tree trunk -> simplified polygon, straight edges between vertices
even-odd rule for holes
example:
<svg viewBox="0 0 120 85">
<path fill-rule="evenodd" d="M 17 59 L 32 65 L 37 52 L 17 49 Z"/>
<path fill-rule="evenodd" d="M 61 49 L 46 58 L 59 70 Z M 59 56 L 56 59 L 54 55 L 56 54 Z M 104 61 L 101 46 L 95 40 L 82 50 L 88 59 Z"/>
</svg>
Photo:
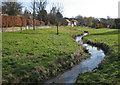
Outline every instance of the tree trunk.
<svg viewBox="0 0 120 85">
<path fill-rule="evenodd" d="M 21 27 L 21 32 L 22 30 L 22 25 Z"/>
<path fill-rule="evenodd" d="M 35 0 L 34 0 L 33 11 L 33 30 L 35 30 Z"/>
<path fill-rule="evenodd" d="M 57 35 L 59 35 L 58 26 L 57 24 Z"/>
</svg>

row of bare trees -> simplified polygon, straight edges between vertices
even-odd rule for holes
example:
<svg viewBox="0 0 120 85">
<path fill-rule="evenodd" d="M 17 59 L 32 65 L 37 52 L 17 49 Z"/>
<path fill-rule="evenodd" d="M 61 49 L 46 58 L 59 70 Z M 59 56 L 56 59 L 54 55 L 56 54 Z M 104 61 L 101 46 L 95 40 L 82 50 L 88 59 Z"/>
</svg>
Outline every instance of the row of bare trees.
<svg viewBox="0 0 120 85">
<path fill-rule="evenodd" d="M 34 1 L 30 3 L 31 5 L 30 7 L 26 6 L 28 7 L 24 10 L 24 13 L 22 13 L 22 8 L 26 7 L 22 4 L 24 3 L 21 3 L 16 0 L 16 2 L 2 2 L 2 12 L 3 14 L 14 15 L 24 14 L 24 15 L 28 21 L 29 17 L 30 16 L 26 13 L 30 13 L 33 17 L 32 16 L 33 22 L 35 18 L 36 19 L 40 21 L 40 22 L 44 21 L 47 26 L 48 22 L 52 25 L 56 25 L 58 27 L 60 25 L 67 25 L 67 23 L 65 19 L 64 19 L 62 14 L 63 8 L 60 4 L 59 2 L 59 4 L 57 3 L 51 4 L 52 8 L 51 6 L 49 14 L 46 9 L 47 6 L 49 5 L 48 0 L 32 0 Z M 96 28 L 98 28 L 98 24 L 99 25 L 103 27 L 103 24 L 105 28 L 120 28 L 119 25 L 120 25 L 119 21 L 120 21 L 119 19 L 113 19 L 109 17 L 106 18 L 108 19 L 102 18 L 98 19 L 93 17 L 85 17 L 78 15 L 80 16 L 76 16 L 75 19 L 77 19 L 79 27 L 80 26 L 86 26 Z M 27 11 L 30 10 L 32 11 Z M 28 9 L 29 8 L 31 9 Z"/>
<path fill-rule="evenodd" d="M 52 25 L 61 24 L 63 25 L 65 23 L 61 23 L 65 20 L 63 20 L 62 10 L 62 6 L 61 6 L 57 3 L 51 4 L 52 6 L 52 8 L 51 8 L 49 13 L 47 13 L 46 6 L 48 5 L 48 1 L 46 0 L 33 0 L 33 2 L 31 2 L 30 8 L 28 5 L 25 9 L 23 14 L 22 10 L 23 12 L 22 8 L 26 7 L 23 5 L 24 4 L 17 1 L 17 0 L 14 2 L 9 2 L 9 0 L 8 1 L 2 2 L 2 14 L 14 15 L 25 14 L 23 15 L 27 18 L 30 16 L 25 13 L 29 13 L 34 16 L 33 18 L 40 20 L 38 21 L 43 21 L 47 24 L 49 21 Z M 29 8 L 31 9 L 26 9 Z M 32 11 L 27 11 L 30 10 Z"/>
<path fill-rule="evenodd" d="M 42 21 L 46 23 L 44 24 L 48 24 L 48 22 L 52 25 L 56 25 L 58 27 L 60 25 L 66 25 L 66 23 L 67 23 L 63 17 L 62 12 L 62 6 L 59 5 L 61 4 L 56 3 L 50 5 L 52 5 L 52 9 L 51 7 L 49 14 L 46 9 L 46 8 L 48 4 L 49 4 L 47 0 L 32 0 L 34 1 L 29 4 L 31 4 L 30 7 L 27 6 L 24 11 L 24 13 L 22 12 L 23 10 L 21 9 L 25 7 L 23 3 L 21 3 L 16 0 L 15 2 L 10 2 L 8 1 L 2 2 L 2 14 L 14 15 L 18 15 L 22 14 L 26 17 L 27 21 L 29 19 L 29 15 L 26 13 L 30 13 L 28 14 L 32 15 L 33 23 L 33 29 L 35 29 L 34 23 L 35 25 L 35 19 L 39 20 L 41 23 Z M 31 9 L 26 9 L 29 8 Z M 32 11 L 27 11 L 30 10 Z"/>
<path fill-rule="evenodd" d="M 47 14 L 47 11 L 45 9 L 48 4 L 48 1 L 46 0 L 36 0 L 36 3 L 35 0 L 34 1 L 34 4 L 33 2 L 31 7 L 33 10 L 33 15 L 36 11 L 36 15 L 34 15 L 34 19 L 36 17 L 39 21 L 43 21 L 47 24 L 49 21 L 52 25 L 56 25 L 57 27 L 57 34 L 59 34 L 58 31 L 58 26 L 61 25 L 67 25 L 63 23 L 66 21 L 65 20 L 63 17 L 62 12 L 62 6 L 61 6 L 58 4 L 56 4 L 52 5 L 52 7 L 49 14 L 48 12 Z M 35 7 L 36 5 L 36 9 Z"/>
</svg>

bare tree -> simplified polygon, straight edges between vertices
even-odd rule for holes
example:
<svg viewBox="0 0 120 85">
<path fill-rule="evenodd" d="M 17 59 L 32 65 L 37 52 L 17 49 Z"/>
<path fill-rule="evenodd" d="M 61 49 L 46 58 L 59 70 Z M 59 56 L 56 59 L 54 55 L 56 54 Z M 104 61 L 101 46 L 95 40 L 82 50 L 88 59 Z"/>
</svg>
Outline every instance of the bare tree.
<svg viewBox="0 0 120 85">
<path fill-rule="evenodd" d="M 60 24 L 60 22 L 63 17 L 61 13 L 63 8 L 58 2 L 55 6 L 55 4 L 52 5 L 52 8 L 50 12 L 51 16 L 53 16 L 55 22 L 57 27 L 57 36 L 59 34 L 59 30 L 58 27 Z"/>
<path fill-rule="evenodd" d="M 35 0 L 37 1 L 34 0 L 34 2 L 31 2 L 31 4 L 30 9 L 33 10 L 33 19 L 34 17 L 33 22 L 34 25 L 34 19 L 36 18 L 41 21 L 44 20 L 45 21 L 46 20 L 47 13 L 45 9 L 47 5 L 47 0 Z M 35 7 L 34 8 L 34 6 L 35 6 Z M 44 19 L 44 18 L 45 18 L 45 19 Z"/>
<path fill-rule="evenodd" d="M 0 16 L 2 13 L 2 6 L 0 4 Z"/>
<path fill-rule="evenodd" d="M 33 9 L 33 30 L 35 30 L 35 0 L 34 0 Z"/>
<path fill-rule="evenodd" d="M 48 3 L 47 0 L 37 0 L 36 3 L 36 10 L 38 14 L 41 10 L 45 10 L 45 9 Z"/>
<path fill-rule="evenodd" d="M 47 0 L 35 0 L 35 6 L 36 6 L 35 9 L 35 13 L 39 13 L 42 9 L 45 9 L 48 3 Z M 33 4 L 34 6 L 34 1 L 32 2 L 31 3 L 29 9 L 29 10 L 33 10 L 34 9 Z"/>
<path fill-rule="evenodd" d="M 38 0 L 36 1 L 36 5 L 37 19 L 40 20 L 41 22 L 44 21 L 47 25 L 48 20 L 47 19 L 47 11 L 45 9 L 48 3 L 48 1 L 46 0 Z"/>
<path fill-rule="evenodd" d="M 59 3 L 54 4 L 53 2 L 52 7 L 50 13 L 55 14 L 58 12 L 62 13 L 63 11 L 63 6 Z"/>
</svg>

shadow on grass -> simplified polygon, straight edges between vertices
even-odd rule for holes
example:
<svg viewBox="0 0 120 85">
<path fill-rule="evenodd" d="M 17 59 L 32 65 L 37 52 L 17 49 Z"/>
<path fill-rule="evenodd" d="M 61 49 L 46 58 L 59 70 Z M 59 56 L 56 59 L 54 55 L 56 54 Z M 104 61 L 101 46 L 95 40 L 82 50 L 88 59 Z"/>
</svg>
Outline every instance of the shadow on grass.
<svg viewBox="0 0 120 85">
<path fill-rule="evenodd" d="M 102 33 L 92 34 L 90 35 L 110 35 L 119 34 L 119 31 L 117 30 L 115 31 L 106 32 Z"/>
</svg>

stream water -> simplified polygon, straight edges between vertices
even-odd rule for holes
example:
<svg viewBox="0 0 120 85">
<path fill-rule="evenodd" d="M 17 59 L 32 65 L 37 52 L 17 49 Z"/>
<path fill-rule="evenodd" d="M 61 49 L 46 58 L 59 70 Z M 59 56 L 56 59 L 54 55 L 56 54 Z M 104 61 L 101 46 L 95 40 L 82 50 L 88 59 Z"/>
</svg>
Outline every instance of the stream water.
<svg viewBox="0 0 120 85">
<path fill-rule="evenodd" d="M 76 37 L 76 42 L 80 43 L 80 45 L 81 43 L 84 48 L 85 46 L 87 50 L 88 48 L 88 50 L 91 55 L 91 57 L 81 62 L 80 63 L 69 70 L 65 72 L 61 75 L 57 76 L 57 77 L 46 82 L 47 83 L 73 83 L 71 84 L 75 83 L 78 76 L 83 73 L 92 71 L 94 68 L 98 67 L 98 66 L 104 58 L 105 56 L 104 51 L 100 49 L 99 49 L 96 47 L 91 46 L 87 44 L 83 44 L 82 39 L 82 37 L 88 35 L 86 32 L 83 36 Z"/>
</svg>

